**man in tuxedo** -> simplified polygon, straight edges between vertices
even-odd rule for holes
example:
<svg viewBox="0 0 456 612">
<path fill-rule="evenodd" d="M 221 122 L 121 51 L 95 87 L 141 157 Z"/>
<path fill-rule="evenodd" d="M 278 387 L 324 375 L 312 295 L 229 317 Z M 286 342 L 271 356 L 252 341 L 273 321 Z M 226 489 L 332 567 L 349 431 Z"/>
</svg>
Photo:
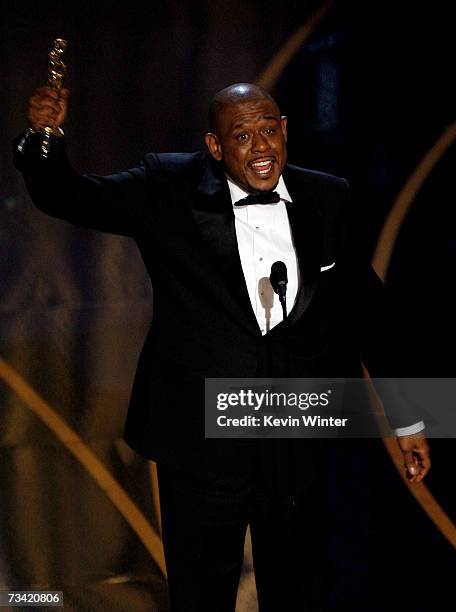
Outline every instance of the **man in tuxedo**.
<svg viewBox="0 0 456 612">
<path fill-rule="evenodd" d="M 373 376 L 393 376 L 397 373 L 388 357 L 392 352 L 382 320 L 385 301 L 380 281 L 352 245 L 346 180 L 287 164 L 287 121 L 270 95 L 255 85 L 243 83 L 230 86 L 215 95 L 210 107 L 210 130 L 205 137 L 208 153 L 148 154 L 138 167 L 106 177 L 79 174 L 72 167 L 65 152 L 65 138 L 53 138 L 50 153 L 44 158 L 40 151 L 43 126 L 59 127 L 66 117 L 68 90 L 38 89 L 29 101 L 28 118 L 31 128 L 15 142 L 15 163 L 22 172 L 33 202 L 44 212 L 84 227 L 135 237 L 154 288 L 154 317 L 139 360 L 125 430 L 125 440 L 138 453 L 157 462 L 162 506 L 163 537 L 173 611 L 234 611 L 246 526 L 251 526 L 255 570 L 260 610 L 321 610 L 324 569 L 324 484 L 327 473 L 327 444 L 321 440 L 206 440 L 204 436 L 204 380 L 208 377 L 359 377 L 362 359 Z M 431 467 L 422 424 L 406 411 L 391 416 L 410 479 L 418 483 Z M 284 261 L 288 270 L 287 319 L 282 321 L 282 310 L 268 280 L 272 262 Z"/>
</svg>

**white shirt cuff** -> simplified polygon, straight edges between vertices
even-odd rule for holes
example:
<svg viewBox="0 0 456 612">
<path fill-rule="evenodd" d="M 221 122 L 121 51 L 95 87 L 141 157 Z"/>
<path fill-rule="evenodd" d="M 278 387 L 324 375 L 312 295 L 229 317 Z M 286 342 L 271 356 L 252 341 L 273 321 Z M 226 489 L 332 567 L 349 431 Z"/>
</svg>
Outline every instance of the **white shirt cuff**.
<svg viewBox="0 0 456 612">
<path fill-rule="evenodd" d="M 412 435 L 417 433 L 425 429 L 425 425 L 423 421 L 420 421 L 410 426 L 398 428 L 394 429 L 394 432 L 397 437 Z"/>
</svg>

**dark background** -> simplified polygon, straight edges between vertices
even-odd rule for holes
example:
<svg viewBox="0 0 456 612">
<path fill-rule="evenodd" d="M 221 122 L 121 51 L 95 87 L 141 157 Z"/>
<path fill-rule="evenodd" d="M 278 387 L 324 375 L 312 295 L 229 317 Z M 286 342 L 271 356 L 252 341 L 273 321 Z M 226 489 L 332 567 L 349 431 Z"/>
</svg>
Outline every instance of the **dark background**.
<svg viewBox="0 0 456 612">
<path fill-rule="evenodd" d="M 57 35 L 68 40 L 70 111 L 65 128 L 70 156 L 78 170 L 106 173 L 132 166 L 147 152 L 200 149 L 208 104 L 214 92 L 235 81 L 254 81 L 280 47 L 320 2 L 158 0 L 154 2 L 0 2 L 0 114 L 2 141 L 0 156 L 0 352 L 91 445 L 148 516 L 154 521 L 146 466 L 119 441 L 135 364 L 152 311 L 152 291 L 133 241 L 83 230 L 49 218 L 34 209 L 11 162 L 10 140 L 24 129 L 27 98 L 47 77 L 46 59 L 50 43 Z M 371 255 L 388 211 L 417 163 L 455 118 L 454 73 L 455 29 L 450 2 L 397 2 L 373 0 L 337 2 L 287 66 L 272 91 L 289 120 L 289 161 L 346 177 L 350 182 L 358 227 L 365 251 Z M 74 459 L 1 382 L 0 469 L 1 492 L 0 573 L 7 586 L 62 586 L 75 610 L 144 610 L 164 600 L 162 579 L 136 538 Z M 341 601 L 361 601 L 369 612 L 382 595 L 384 601 L 403 601 L 423 610 L 435 596 L 434 610 L 452 610 L 455 604 L 447 600 L 455 568 L 454 551 L 403 486 L 379 442 L 356 445 L 349 465 L 338 466 L 334 489 L 333 555 L 339 578 L 335 589 Z M 402 227 L 386 281 L 396 307 L 391 323 L 405 346 L 404 359 L 408 376 L 455 376 L 454 271 L 456 257 L 454 145 L 444 155 L 420 191 Z M 426 482 L 447 513 L 456 521 L 452 471 L 452 440 L 432 440 L 434 466 Z M 114 587 L 108 579 L 118 576 L 125 578 Z"/>
</svg>

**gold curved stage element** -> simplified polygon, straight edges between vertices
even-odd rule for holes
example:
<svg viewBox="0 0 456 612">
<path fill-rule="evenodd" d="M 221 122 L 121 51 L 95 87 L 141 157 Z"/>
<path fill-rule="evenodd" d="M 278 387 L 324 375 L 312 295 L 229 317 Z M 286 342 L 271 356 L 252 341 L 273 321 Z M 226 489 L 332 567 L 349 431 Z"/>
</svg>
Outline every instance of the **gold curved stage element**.
<svg viewBox="0 0 456 612">
<path fill-rule="evenodd" d="M 418 192 L 438 162 L 447 150 L 456 139 L 456 122 L 453 122 L 444 132 L 422 159 L 400 192 L 382 228 L 372 261 L 374 269 L 384 282 L 398 236 L 403 222 Z M 389 438 L 384 438 L 383 441 L 389 455 L 409 490 L 435 525 L 453 547 L 456 548 L 456 526 L 437 501 L 423 482 L 417 485 L 413 485 L 408 482 L 403 473 L 402 454 L 396 442 Z"/>
<path fill-rule="evenodd" d="M 329 11 L 332 8 L 333 0 L 326 0 L 307 20 L 302 26 L 301 26 L 290 36 L 273 57 L 255 81 L 256 84 L 262 86 L 265 90 L 270 90 L 275 84 L 288 64 L 294 56 L 305 43 L 314 31 L 321 20 Z"/>
<path fill-rule="evenodd" d="M 394 436 L 382 438 L 382 440 L 391 459 L 400 475 L 402 480 L 427 515 L 437 528 L 452 546 L 456 548 L 456 527 L 453 523 L 448 515 L 438 503 L 424 483 L 412 484 L 406 479 L 402 453 Z M 375 390 L 367 370 L 364 367 L 363 374 L 368 383 L 369 400 L 374 409 L 374 414 L 380 431 L 389 429 L 388 421 L 381 401 Z"/>
<path fill-rule="evenodd" d="M 159 490 L 157 471 L 157 467 L 156 463 L 152 461 L 148 461 L 149 473 L 152 491 L 152 500 L 159 529 L 161 535 L 162 532 L 161 511 L 160 505 Z"/>
<path fill-rule="evenodd" d="M 453 122 L 444 132 L 422 159 L 402 189 L 385 221 L 379 237 L 372 261 L 373 267 L 384 282 L 398 235 L 403 222 L 417 194 L 437 163 L 451 145 L 456 139 L 456 122 Z"/>
<path fill-rule="evenodd" d="M 400 474 L 403 481 L 406 485 L 411 493 L 436 527 L 453 547 L 456 548 L 456 526 L 431 493 L 426 485 L 422 482 L 415 485 L 409 483 L 405 476 L 402 455 L 395 438 L 384 438 L 383 441 L 389 455 Z"/>
<path fill-rule="evenodd" d="M 456 139 L 456 122 L 449 126 L 420 162 L 399 194 L 385 222 L 379 237 L 372 261 L 374 268 L 381 279 L 385 279 L 397 237 L 407 213 L 410 208 L 417 193 L 441 157 Z M 280 77 L 287 65 L 313 32 L 321 20 L 329 11 L 334 3 L 330 0 L 326 0 L 307 21 L 290 36 L 270 61 L 255 82 L 268 90 L 272 88 Z M 449 542 L 456 549 L 456 527 L 424 483 L 412 486 L 407 480 L 403 472 L 402 454 L 395 440 L 388 438 L 383 438 L 385 448 L 409 490 L 437 528 Z"/>
<path fill-rule="evenodd" d="M 166 568 L 162 544 L 160 538 L 137 506 L 94 453 L 84 442 L 67 424 L 50 405 L 39 396 L 34 390 L 4 359 L 0 357 L 0 377 L 16 394 L 24 403 L 55 435 L 61 442 L 74 456 L 100 487 L 125 519 L 144 545 L 163 574 L 166 578 Z"/>
</svg>

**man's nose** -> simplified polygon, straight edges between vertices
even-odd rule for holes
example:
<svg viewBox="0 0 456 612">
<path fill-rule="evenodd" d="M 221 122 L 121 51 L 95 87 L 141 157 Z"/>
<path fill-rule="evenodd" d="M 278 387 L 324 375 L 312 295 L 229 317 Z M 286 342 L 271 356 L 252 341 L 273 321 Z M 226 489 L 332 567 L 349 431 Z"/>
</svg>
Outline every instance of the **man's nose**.
<svg viewBox="0 0 456 612">
<path fill-rule="evenodd" d="M 252 151 L 257 152 L 262 152 L 268 149 L 268 143 L 266 138 L 263 134 L 259 133 L 254 135 L 252 141 Z"/>
</svg>

